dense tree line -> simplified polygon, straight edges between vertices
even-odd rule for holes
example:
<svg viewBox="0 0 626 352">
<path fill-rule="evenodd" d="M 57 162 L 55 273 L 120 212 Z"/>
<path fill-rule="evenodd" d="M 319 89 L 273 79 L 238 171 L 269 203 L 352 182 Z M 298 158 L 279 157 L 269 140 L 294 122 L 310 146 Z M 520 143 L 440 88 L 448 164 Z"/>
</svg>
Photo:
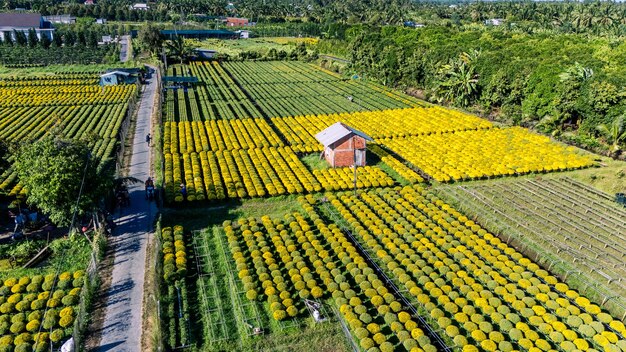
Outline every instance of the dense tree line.
<svg viewBox="0 0 626 352">
<path fill-rule="evenodd" d="M 501 2 L 476 2 L 452 5 L 446 4 L 423 2 L 415 2 L 413 16 L 415 20 L 428 25 L 450 25 L 455 26 L 482 23 L 487 20 L 499 18 L 505 20 L 505 26 L 522 30 L 528 32 L 539 32 L 547 30 L 568 33 L 614 34 L 621 35 L 626 34 L 626 4 L 618 2 L 606 1 L 584 2 L 572 1 L 558 2 L 514 1 L 503 1 Z"/>
<path fill-rule="evenodd" d="M 352 62 L 348 69 L 387 85 L 416 89 L 429 100 L 463 107 L 512 123 L 535 127 L 539 130 L 557 135 L 570 130 L 580 132 L 574 135 L 563 133 L 564 137 L 575 139 L 579 143 L 594 146 L 598 124 L 610 124 L 626 111 L 626 96 L 623 91 L 626 84 L 626 43 L 622 40 L 570 34 L 530 34 L 494 28 L 469 30 L 450 27 L 430 27 L 415 29 L 396 27 L 377 27 L 357 26 L 349 29 L 342 47 Z M 320 51 L 342 51 L 341 44 L 334 40 L 331 47 L 322 42 Z"/>
<path fill-rule="evenodd" d="M 57 14 L 68 13 L 76 16 L 128 21 L 185 21 L 202 20 L 194 14 L 205 14 L 204 20 L 210 20 L 212 16 L 244 16 L 256 22 L 296 22 L 358 24 L 366 23 L 374 25 L 401 24 L 406 21 L 412 21 L 428 25 L 461 26 L 480 24 L 489 19 L 500 18 L 505 20 L 505 26 L 512 27 L 528 32 L 553 31 L 572 33 L 613 34 L 626 35 L 626 4 L 618 2 L 599 1 L 593 2 L 546 2 L 524 1 L 480 2 L 431 2 L 403 0 L 268 0 L 261 1 L 253 0 L 171 0 L 152 2 L 148 11 L 131 10 L 132 0 L 96 0 L 94 5 L 84 5 L 82 0 L 65 1 L 53 0 L 6 0 L 1 5 L 6 11 L 19 7 L 47 14 Z"/>
<path fill-rule="evenodd" d="M 103 34 L 108 33 L 105 27 L 100 28 L 96 27 L 90 28 L 71 27 L 67 26 L 54 32 L 52 40 L 45 36 L 39 38 L 33 28 L 26 33 L 20 31 L 4 32 L 4 40 L 0 40 L 0 62 L 5 65 L 26 64 L 40 64 L 95 63 L 107 62 L 116 57 L 118 50 L 116 44 L 99 45 Z"/>
</svg>

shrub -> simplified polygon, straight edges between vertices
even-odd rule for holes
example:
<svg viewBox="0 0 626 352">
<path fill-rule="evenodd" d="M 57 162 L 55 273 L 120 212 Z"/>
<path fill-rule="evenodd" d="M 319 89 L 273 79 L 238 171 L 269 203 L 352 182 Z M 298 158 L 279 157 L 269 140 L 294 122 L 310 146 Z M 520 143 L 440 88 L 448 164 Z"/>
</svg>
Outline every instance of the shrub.
<svg viewBox="0 0 626 352">
<path fill-rule="evenodd" d="M 62 317 L 71 316 L 71 317 L 75 316 L 75 312 L 73 307 L 65 307 L 59 312 L 59 316 Z"/>
<path fill-rule="evenodd" d="M 372 317 L 367 313 L 364 313 L 360 314 L 359 318 L 363 323 L 368 324 L 372 322 Z"/>
<path fill-rule="evenodd" d="M 61 289 L 65 289 L 71 287 L 72 281 L 71 279 L 67 279 L 65 280 L 59 280 L 57 284 L 57 287 Z"/>
<path fill-rule="evenodd" d="M 50 334 L 50 340 L 55 343 L 59 342 L 64 336 L 63 330 L 59 329 L 57 329 L 53 331 Z"/>
<path fill-rule="evenodd" d="M 20 312 L 23 312 L 30 309 L 30 303 L 27 301 L 20 301 L 15 305 L 15 309 Z"/>
<path fill-rule="evenodd" d="M 13 334 L 18 334 L 24 331 L 25 330 L 25 326 L 24 322 L 18 321 L 19 322 L 15 322 L 11 325 L 10 330 Z"/>
<path fill-rule="evenodd" d="M 1 322 L 0 323 L 0 335 L 3 335 L 9 332 L 10 327 L 10 323 L 5 321 Z"/>
<path fill-rule="evenodd" d="M 416 340 L 412 339 L 406 339 L 402 344 L 407 351 L 411 351 L 416 348 L 418 348 L 418 344 Z"/>
<path fill-rule="evenodd" d="M 38 331 L 41 324 L 39 320 L 31 320 L 26 326 L 26 330 L 32 333 L 36 332 Z"/>
<path fill-rule="evenodd" d="M 63 316 L 65 317 L 61 317 L 59 321 L 59 325 L 64 328 L 65 328 L 71 325 L 74 321 L 74 317 L 70 316 Z"/>
<path fill-rule="evenodd" d="M 50 308 L 54 308 L 59 306 L 60 304 L 59 300 L 54 298 L 52 298 L 48 300 L 47 305 Z"/>
<path fill-rule="evenodd" d="M 398 313 L 398 320 L 402 323 L 404 324 L 405 323 L 409 320 L 411 319 L 411 317 L 409 313 L 403 311 L 403 312 Z"/>
<path fill-rule="evenodd" d="M 17 345 L 14 351 L 17 352 L 32 352 L 32 348 L 31 344 L 27 343 L 22 343 L 18 345 Z"/>
<path fill-rule="evenodd" d="M 287 316 L 287 313 L 283 310 L 278 310 L 273 313 L 273 318 L 278 321 L 284 320 Z"/>
<path fill-rule="evenodd" d="M 379 348 L 380 348 L 381 352 L 392 352 L 394 351 L 394 347 L 391 343 L 387 341 L 387 342 L 382 343 Z"/>
<path fill-rule="evenodd" d="M 47 341 L 39 341 L 35 346 L 35 352 L 45 352 L 49 351 L 49 345 Z"/>
<path fill-rule="evenodd" d="M 248 290 L 246 293 L 246 298 L 249 300 L 253 301 L 257 299 L 258 295 L 256 291 L 254 290 Z"/>
<path fill-rule="evenodd" d="M 65 295 L 67 296 L 63 297 L 61 301 L 64 306 L 72 306 L 77 305 L 79 301 L 79 297 L 75 295 Z"/>
<path fill-rule="evenodd" d="M 48 330 L 56 326 L 58 321 L 56 317 L 49 315 L 45 317 L 44 318 L 43 325 L 44 329 Z"/>
<path fill-rule="evenodd" d="M 369 331 L 363 328 L 358 328 L 356 329 L 355 330 L 355 336 L 360 340 L 361 340 L 369 336 Z"/>
<path fill-rule="evenodd" d="M 374 342 L 371 338 L 368 337 L 360 340 L 360 346 L 365 350 L 367 350 L 373 347 L 374 347 L 375 343 Z"/>
<path fill-rule="evenodd" d="M 296 307 L 292 305 L 288 307 L 287 307 L 286 311 L 289 316 L 292 317 L 296 316 L 298 313 L 298 311 Z"/>
<path fill-rule="evenodd" d="M 79 288 L 83 286 L 84 282 L 84 278 L 80 277 L 82 278 L 77 278 L 73 280 L 72 279 L 72 284 L 73 288 Z"/>
<path fill-rule="evenodd" d="M 9 335 L 5 335 L 0 338 L 0 346 L 5 346 L 14 344 L 13 343 L 13 337 Z"/>
</svg>

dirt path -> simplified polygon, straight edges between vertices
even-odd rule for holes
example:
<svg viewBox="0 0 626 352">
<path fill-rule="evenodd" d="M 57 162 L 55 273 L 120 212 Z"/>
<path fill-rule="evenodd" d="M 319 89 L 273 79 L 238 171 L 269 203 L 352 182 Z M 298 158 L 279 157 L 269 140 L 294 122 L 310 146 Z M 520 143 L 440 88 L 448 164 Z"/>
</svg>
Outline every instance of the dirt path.
<svg viewBox="0 0 626 352">
<path fill-rule="evenodd" d="M 108 270 L 110 275 L 104 274 L 103 285 L 97 296 L 94 316 L 96 320 L 99 315 L 105 317 L 99 322 L 95 322 L 94 326 L 89 332 L 88 351 L 141 351 L 142 308 L 146 250 L 149 237 L 153 235 L 154 217 L 157 211 L 155 203 L 146 201 L 143 183 L 130 187 L 131 205 L 123 209 L 116 222 L 118 226 L 110 238 L 109 246 L 102 270 Z M 145 139 L 151 128 L 151 121 L 155 92 L 158 86 L 155 76 L 144 88 L 138 112 L 130 163 L 129 175 L 145 181 L 150 175 L 150 150 Z"/>
</svg>

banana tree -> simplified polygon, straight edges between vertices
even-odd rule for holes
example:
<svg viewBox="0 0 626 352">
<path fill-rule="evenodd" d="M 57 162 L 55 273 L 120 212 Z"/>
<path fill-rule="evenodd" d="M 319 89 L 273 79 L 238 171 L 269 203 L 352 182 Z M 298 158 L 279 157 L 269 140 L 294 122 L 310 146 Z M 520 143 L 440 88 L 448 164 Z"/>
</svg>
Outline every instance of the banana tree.
<svg viewBox="0 0 626 352">
<path fill-rule="evenodd" d="M 605 139 L 607 143 L 611 144 L 611 148 L 608 153 L 610 157 L 612 155 L 614 156 L 618 155 L 620 151 L 620 144 L 624 141 L 626 141 L 626 128 L 624 128 L 624 114 L 614 120 L 610 125 L 605 124 L 601 124 L 596 127 L 596 129 Z"/>
</svg>

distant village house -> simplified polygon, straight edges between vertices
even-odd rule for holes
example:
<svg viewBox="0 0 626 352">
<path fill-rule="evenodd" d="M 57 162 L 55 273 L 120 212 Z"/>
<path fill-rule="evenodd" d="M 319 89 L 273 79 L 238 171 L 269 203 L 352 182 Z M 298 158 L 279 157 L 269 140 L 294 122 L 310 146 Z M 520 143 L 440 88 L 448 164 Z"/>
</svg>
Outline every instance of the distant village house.
<svg viewBox="0 0 626 352">
<path fill-rule="evenodd" d="M 234 27 L 243 26 L 247 26 L 249 25 L 249 21 L 247 18 L 227 17 L 226 20 L 226 25 L 229 26 Z"/>
<path fill-rule="evenodd" d="M 2 40 L 6 40 L 5 36 L 10 36 L 12 40 L 15 40 L 15 32 L 22 32 L 27 36 L 29 29 L 34 29 L 39 39 L 46 37 L 51 40 L 53 39 L 54 28 L 50 22 L 45 20 L 40 14 L 30 13 L 0 13 L 0 37 Z"/>
<path fill-rule="evenodd" d="M 44 16 L 44 20 L 50 22 L 50 23 L 67 24 L 75 24 L 76 22 L 76 17 L 68 14 L 64 14 L 66 15 L 56 15 Z"/>
<path fill-rule="evenodd" d="M 136 3 L 132 5 L 131 8 L 133 10 L 147 11 L 149 8 L 149 6 L 145 3 Z"/>
<path fill-rule="evenodd" d="M 498 26 L 503 25 L 505 21 L 504 19 L 499 18 L 495 18 L 493 19 L 488 19 L 484 21 L 485 25 Z"/>
</svg>

